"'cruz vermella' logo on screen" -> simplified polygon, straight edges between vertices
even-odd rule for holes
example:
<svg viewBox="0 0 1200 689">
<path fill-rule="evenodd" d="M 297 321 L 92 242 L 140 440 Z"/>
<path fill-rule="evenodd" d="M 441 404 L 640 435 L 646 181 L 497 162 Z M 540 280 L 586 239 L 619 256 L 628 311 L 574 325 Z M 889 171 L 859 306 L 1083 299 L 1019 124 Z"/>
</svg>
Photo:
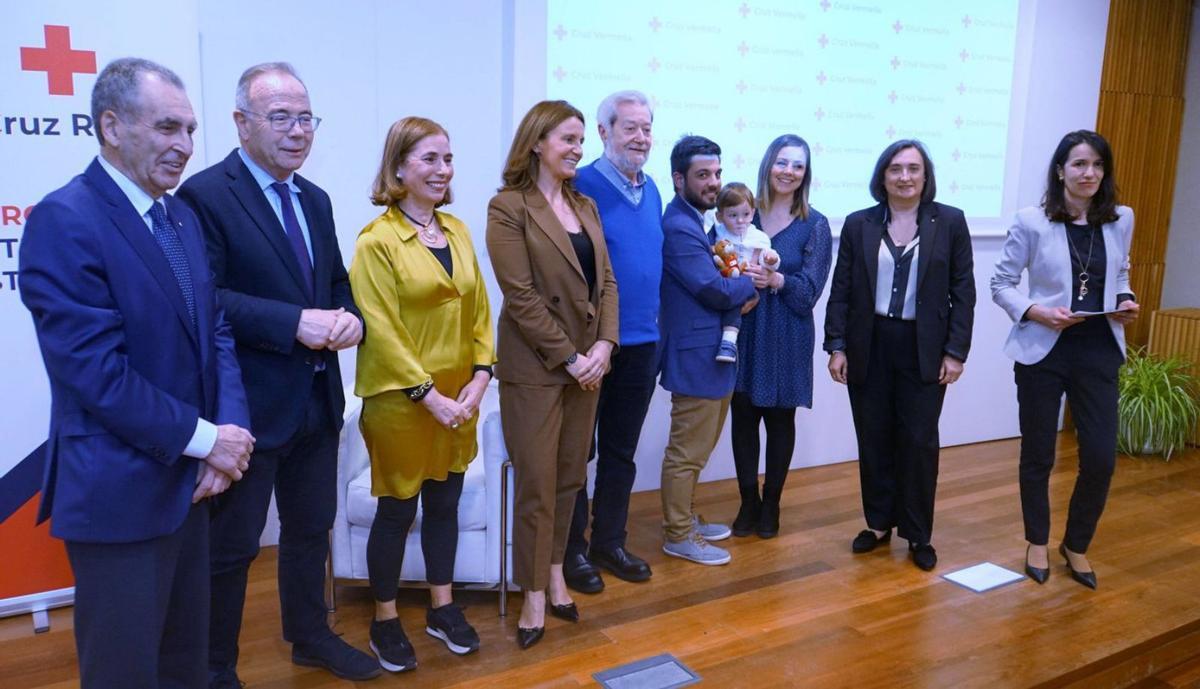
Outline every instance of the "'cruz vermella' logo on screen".
<svg viewBox="0 0 1200 689">
<path fill-rule="evenodd" d="M 43 25 L 44 46 L 19 46 L 21 72 L 31 72 L 25 78 L 38 79 L 41 72 L 45 76 L 47 90 L 50 96 L 76 96 L 75 76 L 97 73 L 96 51 L 74 49 L 71 44 L 70 27 L 57 25 Z M 0 111 L 0 136 L 36 136 L 40 137 L 71 136 L 94 136 L 92 117 L 85 113 L 74 113 L 64 117 L 35 112 L 15 113 Z"/>
</svg>

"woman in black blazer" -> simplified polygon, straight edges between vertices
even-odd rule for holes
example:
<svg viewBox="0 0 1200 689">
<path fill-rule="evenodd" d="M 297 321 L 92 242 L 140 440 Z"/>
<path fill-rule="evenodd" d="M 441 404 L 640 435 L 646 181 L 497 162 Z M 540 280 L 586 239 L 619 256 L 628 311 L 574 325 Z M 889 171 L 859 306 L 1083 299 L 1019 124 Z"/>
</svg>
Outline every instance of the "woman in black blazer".
<svg viewBox="0 0 1200 689">
<path fill-rule="evenodd" d="M 867 527 L 851 543 L 854 553 L 865 553 L 890 540 L 892 527 L 908 542 L 914 563 L 923 570 L 933 569 L 937 560 L 931 539 L 939 450 L 938 424 L 946 387 L 960 378 L 970 345 L 975 299 L 972 246 L 963 211 L 934 201 L 936 188 L 933 165 L 921 141 L 902 139 L 888 146 L 878 159 L 869 188 L 878 205 L 855 212 L 844 222 L 826 315 L 824 349 L 830 353 L 829 370 L 833 381 L 848 385 L 860 456 L 860 483 Z"/>
</svg>

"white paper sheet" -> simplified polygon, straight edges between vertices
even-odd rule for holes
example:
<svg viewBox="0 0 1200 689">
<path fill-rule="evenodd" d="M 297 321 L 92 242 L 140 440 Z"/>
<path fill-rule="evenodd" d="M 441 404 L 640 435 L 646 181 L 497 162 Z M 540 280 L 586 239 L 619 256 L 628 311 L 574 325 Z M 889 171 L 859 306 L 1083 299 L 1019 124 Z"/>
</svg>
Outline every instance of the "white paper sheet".
<svg viewBox="0 0 1200 689">
<path fill-rule="evenodd" d="M 980 564 L 943 575 L 943 578 L 977 592 L 982 592 L 1023 579 L 1024 575 L 988 562 Z"/>
</svg>

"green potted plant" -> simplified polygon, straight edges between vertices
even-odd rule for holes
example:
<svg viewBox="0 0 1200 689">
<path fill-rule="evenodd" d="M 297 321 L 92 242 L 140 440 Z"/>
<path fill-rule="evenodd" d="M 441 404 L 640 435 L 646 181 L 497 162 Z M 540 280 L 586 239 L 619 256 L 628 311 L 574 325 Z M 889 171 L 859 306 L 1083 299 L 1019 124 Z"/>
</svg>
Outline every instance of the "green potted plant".
<svg viewBox="0 0 1200 689">
<path fill-rule="evenodd" d="M 1191 362 L 1177 356 L 1161 357 L 1149 353 L 1143 348 L 1131 348 L 1119 373 L 1118 384 L 1119 398 L 1118 449 L 1124 454 L 1161 454 L 1168 461 L 1173 451 L 1184 447 L 1194 432 L 1200 413 L 1200 404 L 1197 400 L 1197 378 L 1189 372 Z"/>
</svg>

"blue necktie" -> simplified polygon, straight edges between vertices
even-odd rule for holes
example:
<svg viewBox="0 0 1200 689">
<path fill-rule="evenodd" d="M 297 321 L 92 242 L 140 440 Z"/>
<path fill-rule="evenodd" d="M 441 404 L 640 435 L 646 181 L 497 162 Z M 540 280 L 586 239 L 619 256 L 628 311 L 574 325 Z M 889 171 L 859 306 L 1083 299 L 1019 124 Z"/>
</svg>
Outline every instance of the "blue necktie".
<svg viewBox="0 0 1200 689">
<path fill-rule="evenodd" d="M 156 200 L 149 211 L 152 222 L 153 234 L 166 258 L 175 277 L 185 302 L 193 327 L 196 325 L 196 311 L 194 289 L 186 254 L 181 240 L 174 226 L 169 219 L 163 205 Z"/>
<path fill-rule="evenodd" d="M 294 253 L 310 299 L 315 298 L 313 286 L 314 281 L 312 264 L 305 241 L 292 201 L 290 189 L 286 183 L 277 182 L 270 185 L 280 198 L 282 214 L 284 222 L 284 228 Z"/>
</svg>

